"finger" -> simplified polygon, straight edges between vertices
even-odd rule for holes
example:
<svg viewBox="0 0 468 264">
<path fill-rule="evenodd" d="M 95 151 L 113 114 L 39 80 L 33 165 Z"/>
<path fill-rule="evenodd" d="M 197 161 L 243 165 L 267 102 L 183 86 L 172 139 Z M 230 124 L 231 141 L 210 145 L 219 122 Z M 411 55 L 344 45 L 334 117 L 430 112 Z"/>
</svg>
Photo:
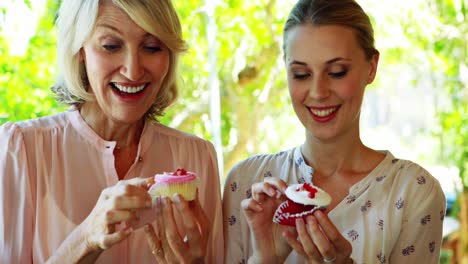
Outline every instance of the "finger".
<svg viewBox="0 0 468 264">
<path fill-rule="evenodd" d="M 335 248 L 324 233 L 323 232 L 317 221 L 313 215 L 311 215 L 306 218 L 307 228 L 307 230 L 312 239 L 312 240 L 319 252 L 322 257 L 328 259 L 332 259 L 337 256 L 336 255 L 337 252 Z"/>
<path fill-rule="evenodd" d="M 154 177 L 150 177 L 144 178 L 136 177 L 138 178 L 134 178 L 127 180 L 122 180 L 117 183 L 123 185 L 125 184 L 134 186 L 138 187 L 143 188 L 148 191 L 148 187 L 152 184 L 154 183 Z"/>
<path fill-rule="evenodd" d="M 184 227 L 187 235 L 189 248 L 193 256 L 201 256 L 205 253 L 203 252 L 204 242 L 199 227 L 194 214 L 191 210 L 187 201 L 184 200 L 179 194 L 175 194 L 173 197 L 177 209 L 181 216 Z"/>
<path fill-rule="evenodd" d="M 198 190 L 197 191 L 197 195 L 195 200 L 193 204 L 193 209 L 195 216 L 196 217 L 203 241 L 204 248 L 206 249 L 206 247 L 211 230 L 211 225 L 210 220 L 205 212 L 202 207 L 199 199 Z"/>
<path fill-rule="evenodd" d="M 124 196 L 115 196 L 109 199 L 108 198 L 109 208 L 112 209 L 120 210 L 133 209 L 139 209 L 148 208 L 152 207 L 152 202 L 150 196 L 128 196 L 122 195 Z"/>
<path fill-rule="evenodd" d="M 256 200 L 257 201 L 262 202 L 264 199 L 263 195 L 266 195 L 270 197 L 275 197 L 277 196 L 277 192 L 276 188 L 272 185 L 266 182 L 261 182 L 257 183 L 254 183 L 251 188 L 252 192 L 252 198 Z"/>
<path fill-rule="evenodd" d="M 346 256 L 350 255 L 352 251 L 352 247 L 349 242 L 342 236 L 340 232 L 333 223 L 324 212 L 318 210 L 313 214 L 316 220 L 323 232 L 327 237 L 329 241 L 333 244 L 337 252 L 342 252 Z"/>
<path fill-rule="evenodd" d="M 138 220 L 138 217 L 135 211 L 123 210 L 111 210 L 106 212 L 105 217 L 106 224 L 110 225 L 112 224 L 116 224 L 121 222 L 124 221 Z"/>
<path fill-rule="evenodd" d="M 302 246 L 307 257 L 312 259 L 318 262 L 322 260 L 323 259 L 310 237 L 303 219 L 302 218 L 298 218 L 295 222 L 299 240 L 302 245 Z"/>
<path fill-rule="evenodd" d="M 138 180 L 141 182 L 136 185 L 128 182 L 132 180 L 124 181 L 119 181 L 115 186 L 111 187 L 111 195 L 116 196 L 122 195 L 133 196 L 143 196 L 141 197 L 149 196 L 148 191 L 147 182 L 149 181 L 144 181 L 141 179 Z M 137 180 L 133 179 L 131 179 L 135 181 Z"/>
<path fill-rule="evenodd" d="M 282 193 L 284 193 L 285 192 L 287 188 L 287 184 L 282 180 L 280 178 L 272 177 L 266 177 L 264 180 L 264 181 L 272 186 L 274 186 L 275 189 L 278 190 Z"/>
<path fill-rule="evenodd" d="M 100 243 L 100 247 L 103 249 L 107 249 L 120 242 L 127 238 L 133 231 L 134 230 L 130 227 L 126 227 L 126 228 L 102 237 L 102 239 Z"/>
<path fill-rule="evenodd" d="M 172 208 L 172 204 L 171 200 L 167 197 L 161 197 L 162 207 L 162 217 L 164 225 L 164 229 L 166 240 L 162 242 L 164 251 L 168 253 L 170 252 L 174 255 L 179 259 L 183 259 L 184 250 L 185 250 L 184 243 L 178 231 L 177 226 L 174 219 Z"/>
<path fill-rule="evenodd" d="M 302 245 L 298 240 L 298 236 L 297 232 L 291 232 L 287 230 L 282 233 L 282 234 L 285 239 L 290 246 L 299 254 L 303 256 L 307 256 L 307 255 Z"/>
<path fill-rule="evenodd" d="M 161 242 L 161 246 L 164 253 L 164 258 L 165 260 L 161 263 L 168 263 L 170 258 L 174 255 L 172 254 L 171 253 L 171 249 L 167 241 L 167 239 L 166 234 L 164 229 L 166 228 L 164 218 L 162 207 L 162 197 L 156 197 L 155 200 L 154 208 L 156 217 L 157 229 L 157 233 L 159 237 Z"/>
<path fill-rule="evenodd" d="M 245 199 L 241 201 L 241 207 L 244 211 L 248 211 L 259 212 L 263 211 L 263 208 L 260 203 L 253 199 L 254 198 L 248 198 L 250 199 Z"/>
<path fill-rule="evenodd" d="M 161 241 L 160 239 L 154 230 L 153 226 L 150 224 L 146 224 L 144 227 L 145 235 L 147 239 L 148 244 L 152 253 L 155 257 L 158 263 L 163 263 L 164 261 L 164 252 L 162 248 Z"/>
</svg>

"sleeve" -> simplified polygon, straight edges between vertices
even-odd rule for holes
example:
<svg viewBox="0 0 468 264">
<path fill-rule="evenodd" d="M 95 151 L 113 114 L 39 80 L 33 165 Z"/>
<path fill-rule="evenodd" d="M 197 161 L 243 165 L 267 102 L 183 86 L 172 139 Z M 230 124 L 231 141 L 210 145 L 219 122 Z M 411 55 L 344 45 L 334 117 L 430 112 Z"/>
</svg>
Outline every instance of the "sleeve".
<svg viewBox="0 0 468 264">
<path fill-rule="evenodd" d="M 243 195 L 243 191 L 240 185 L 238 174 L 239 176 L 240 165 L 238 164 L 231 169 L 225 182 L 223 196 L 223 221 L 225 242 L 224 247 L 226 256 L 225 263 L 247 263 L 245 253 L 243 250 L 242 241 L 244 236 L 241 224 L 241 201 L 247 197 Z"/>
<path fill-rule="evenodd" d="M 26 154 L 24 140 L 19 128 L 14 123 L 7 123 L 0 127 L 0 179 L 1 183 L 0 192 L 0 212 L 2 212 L 0 218 L 0 263 L 32 263 L 32 249 L 34 228 L 33 227 L 34 220 L 33 201 L 33 195 L 28 167 L 28 158 Z"/>
<path fill-rule="evenodd" d="M 223 238 L 222 213 L 221 190 L 221 186 L 217 161 L 216 151 L 210 142 L 206 141 L 206 145 L 209 156 L 209 162 L 205 163 L 207 166 L 202 165 L 200 169 L 208 176 L 202 184 L 204 185 L 205 195 L 200 195 L 199 198 L 202 205 L 210 221 L 212 227 L 208 244 L 207 253 L 205 260 L 209 263 L 223 263 L 224 259 Z"/>
<path fill-rule="evenodd" d="M 438 181 L 422 168 L 416 172 L 416 177 L 408 175 L 411 180 L 408 184 L 410 186 L 407 200 L 409 204 L 407 212 L 406 222 L 403 224 L 401 232 L 389 259 L 391 263 L 439 263 L 439 257 L 442 239 L 442 235 L 443 219 L 445 215 L 446 200 L 442 189 Z"/>
</svg>

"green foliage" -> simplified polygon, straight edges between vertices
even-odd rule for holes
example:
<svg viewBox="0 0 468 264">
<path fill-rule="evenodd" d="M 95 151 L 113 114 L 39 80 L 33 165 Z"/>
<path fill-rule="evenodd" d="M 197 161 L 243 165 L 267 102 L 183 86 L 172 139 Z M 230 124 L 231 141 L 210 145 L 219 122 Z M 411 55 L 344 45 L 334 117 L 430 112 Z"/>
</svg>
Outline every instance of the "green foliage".
<svg viewBox="0 0 468 264">
<path fill-rule="evenodd" d="M 461 69 L 468 69 L 468 22 L 465 4 L 465 1 L 450 1 L 436 0 L 437 10 L 440 10 L 439 17 L 444 29 L 433 44 L 434 57 L 438 58 L 437 62 L 442 62 L 443 67 L 439 67 L 434 63 L 434 67 L 443 71 L 445 78 L 444 83 L 444 88 L 450 96 L 450 104 L 440 112 L 440 118 L 444 143 L 444 151 L 445 156 L 449 162 L 456 165 L 459 169 L 465 191 L 468 191 L 468 86 L 468 79 L 463 79 Z"/>
<path fill-rule="evenodd" d="M 53 29 L 53 18 L 57 7 L 51 2 L 40 20 L 36 34 L 30 39 L 28 48 L 24 56 L 11 55 L 8 41 L 0 33 L 0 76 L 0 124 L 9 121 L 23 120 L 47 115 L 58 112 L 62 107 L 58 106 L 48 88 L 53 84 L 55 69 L 55 60 L 56 54 L 55 43 L 55 32 Z M 4 30 L 0 27 L 0 32 Z"/>
<path fill-rule="evenodd" d="M 176 104 L 168 110 L 162 122 L 186 131 L 191 131 L 211 140 L 211 127 L 209 121 L 209 104 L 210 100 L 208 59 L 210 52 L 214 52 L 217 59 L 217 74 L 220 84 L 221 103 L 222 109 L 221 117 L 222 137 L 226 168 L 230 168 L 234 163 L 247 156 L 262 151 L 258 139 L 269 145 L 269 149 L 263 151 L 279 150 L 285 143 L 285 136 L 273 139 L 268 138 L 269 131 L 263 129 L 262 123 L 269 117 L 286 118 L 292 114 L 284 76 L 280 38 L 283 20 L 286 16 L 286 9 L 279 7 L 278 1 L 270 0 L 245 1 L 233 0 L 221 2 L 215 8 L 216 31 L 209 31 L 208 26 L 208 1 L 178 1 L 174 2 L 181 18 L 185 36 L 190 48 L 188 52 L 181 60 L 181 86 L 180 97 Z M 216 43 L 215 50 L 210 49 L 206 38 L 215 33 Z"/>
</svg>

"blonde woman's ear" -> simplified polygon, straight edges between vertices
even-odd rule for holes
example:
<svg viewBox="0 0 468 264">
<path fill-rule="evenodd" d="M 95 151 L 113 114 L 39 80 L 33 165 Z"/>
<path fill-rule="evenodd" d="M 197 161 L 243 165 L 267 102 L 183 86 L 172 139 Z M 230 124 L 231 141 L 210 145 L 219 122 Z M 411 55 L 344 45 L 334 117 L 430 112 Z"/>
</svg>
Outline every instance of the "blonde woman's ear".
<svg viewBox="0 0 468 264">
<path fill-rule="evenodd" d="M 83 62 L 85 61 L 85 52 L 83 48 L 80 48 L 79 53 L 79 60 Z"/>
</svg>

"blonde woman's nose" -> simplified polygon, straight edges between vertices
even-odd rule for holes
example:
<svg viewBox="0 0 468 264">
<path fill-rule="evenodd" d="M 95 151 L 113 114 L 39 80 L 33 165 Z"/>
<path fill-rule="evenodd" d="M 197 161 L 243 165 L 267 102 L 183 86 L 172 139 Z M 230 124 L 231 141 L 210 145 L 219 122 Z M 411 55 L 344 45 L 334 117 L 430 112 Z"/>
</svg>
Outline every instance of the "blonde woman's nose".
<svg viewBox="0 0 468 264">
<path fill-rule="evenodd" d="M 144 73 L 144 67 L 142 63 L 142 59 L 139 54 L 132 53 L 128 53 L 125 58 L 125 60 L 121 69 L 121 74 L 122 74 L 127 78 L 132 81 L 136 81 L 143 77 Z"/>
</svg>

